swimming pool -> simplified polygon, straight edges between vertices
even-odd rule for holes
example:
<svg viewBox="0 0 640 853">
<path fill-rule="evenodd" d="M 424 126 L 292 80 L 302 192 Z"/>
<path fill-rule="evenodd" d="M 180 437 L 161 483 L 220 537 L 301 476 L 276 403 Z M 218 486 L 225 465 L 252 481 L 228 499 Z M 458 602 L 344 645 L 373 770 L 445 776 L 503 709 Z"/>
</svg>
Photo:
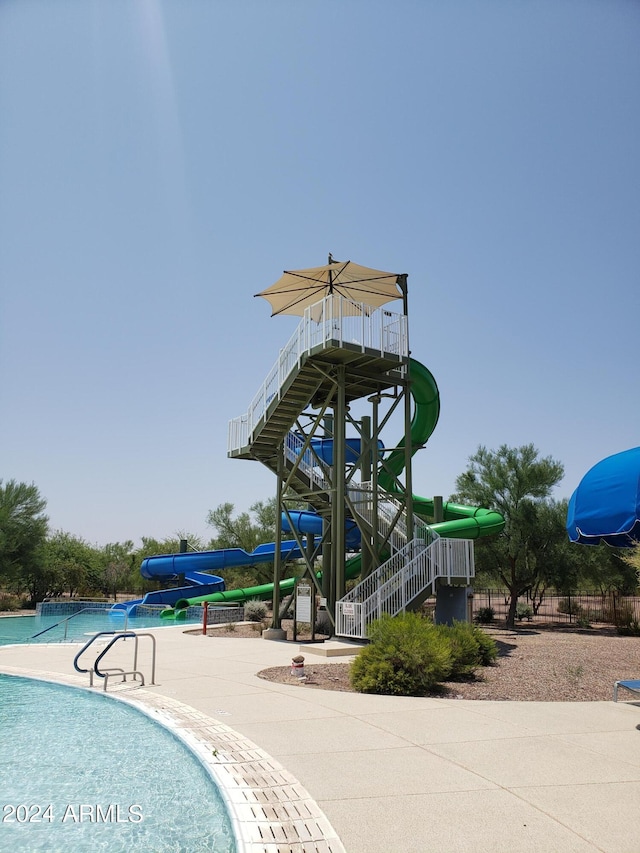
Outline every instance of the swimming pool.
<svg viewBox="0 0 640 853">
<path fill-rule="evenodd" d="M 57 614 L 26 616 L 14 616 L 0 617 L 0 646 L 15 643 L 85 642 L 91 634 L 103 631 L 125 629 L 125 616 L 123 611 L 97 610 L 88 609 L 77 614 Z M 158 612 L 154 614 L 136 616 L 127 619 L 126 630 L 142 630 L 152 627 L 166 627 L 167 623 L 161 619 Z M 179 625 L 199 624 L 199 620 L 187 620 Z"/>
<path fill-rule="evenodd" d="M 2 782 L 0 809 L 0 849 L 20 853 L 68 853 L 130 853 L 232 853 L 236 848 L 230 819 L 220 793 L 202 763 L 171 732 L 131 706 L 105 696 L 62 685 L 0 674 L 0 775 Z"/>
</svg>

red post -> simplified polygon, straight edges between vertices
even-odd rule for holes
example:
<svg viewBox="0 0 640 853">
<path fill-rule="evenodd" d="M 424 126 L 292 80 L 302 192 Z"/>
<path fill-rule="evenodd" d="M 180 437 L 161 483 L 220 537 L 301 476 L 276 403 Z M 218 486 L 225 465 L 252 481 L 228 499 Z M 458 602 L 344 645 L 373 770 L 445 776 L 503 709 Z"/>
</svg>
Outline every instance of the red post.
<svg viewBox="0 0 640 853">
<path fill-rule="evenodd" d="M 202 631 L 203 635 L 207 634 L 208 611 L 208 602 L 204 602 L 203 613 L 203 627 Z"/>
</svg>

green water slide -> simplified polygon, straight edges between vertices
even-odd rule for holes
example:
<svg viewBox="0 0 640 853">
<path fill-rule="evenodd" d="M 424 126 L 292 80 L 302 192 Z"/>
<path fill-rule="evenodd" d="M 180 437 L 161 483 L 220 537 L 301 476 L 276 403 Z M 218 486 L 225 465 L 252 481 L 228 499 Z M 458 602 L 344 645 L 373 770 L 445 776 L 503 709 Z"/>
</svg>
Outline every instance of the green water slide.
<svg viewBox="0 0 640 853">
<path fill-rule="evenodd" d="M 186 599 L 181 599 L 177 601 L 174 608 L 168 608 L 160 613 L 163 619 L 178 619 L 180 612 L 184 613 L 186 607 L 200 605 L 206 602 L 219 604 L 230 603 L 239 603 L 255 599 L 271 601 L 273 594 L 273 583 L 269 583 L 248 588 L 230 590 Z M 347 579 L 358 577 L 361 571 L 361 554 L 357 554 L 345 562 L 345 575 Z M 293 592 L 296 578 L 288 578 L 280 581 L 280 592 L 281 598 Z M 319 572 L 316 578 L 321 579 L 323 573 Z"/>
<path fill-rule="evenodd" d="M 487 509 L 446 502 L 442 504 L 443 522 L 432 523 L 434 512 L 434 500 L 413 495 L 414 513 L 429 522 L 431 528 L 442 537 L 472 539 L 500 533 L 504 527 L 505 522 L 501 514 Z M 411 451 L 412 455 L 422 448 L 435 429 L 439 417 L 440 407 L 439 391 L 434 377 L 424 365 L 414 359 L 410 359 L 411 394 L 414 401 L 414 413 L 412 418 L 410 431 Z M 401 473 L 405 465 L 405 443 L 404 438 L 390 454 L 383 469 L 379 475 L 379 484 L 386 491 L 391 493 L 400 491 L 393 478 Z"/>
<path fill-rule="evenodd" d="M 504 527 L 504 519 L 498 512 L 444 501 L 442 507 L 444 521 L 432 523 L 434 512 L 434 500 L 413 495 L 414 513 L 428 521 L 431 528 L 441 536 L 449 538 L 475 539 L 479 537 L 498 534 Z M 424 365 L 410 358 L 411 393 L 414 403 L 414 410 L 410 431 L 411 451 L 412 455 L 422 448 L 435 429 L 439 417 L 440 405 L 439 391 L 434 377 Z M 242 589 L 238 589 L 178 600 L 174 608 L 169 608 L 162 613 L 163 618 L 174 619 L 177 613 L 192 605 L 200 605 L 206 602 L 222 604 L 226 602 L 239 603 L 252 599 L 270 600 L 273 594 L 273 583 Z M 379 485 L 390 493 L 399 492 L 394 477 L 400 475 L 405 465 L 404 438 L 389 455 L 384 469 L 379 473 Z M 349 579 L 359 576 L 361 568 L 361 555 L 359 554 L 345 562 L 345 576 Z M 280 596 L 292 593 L 295 582 L 295 577 L 280 582 Z"/>
</svg>

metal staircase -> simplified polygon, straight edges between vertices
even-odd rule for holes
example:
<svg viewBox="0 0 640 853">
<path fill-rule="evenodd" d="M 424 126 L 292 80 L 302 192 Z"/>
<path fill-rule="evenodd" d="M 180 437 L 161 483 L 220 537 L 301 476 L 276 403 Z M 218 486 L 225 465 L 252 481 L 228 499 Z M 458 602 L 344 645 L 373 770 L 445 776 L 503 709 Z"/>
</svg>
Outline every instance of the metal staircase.
<svg viewBox="0 0 640 853">
<path fill-rule="evenodd" d="M 250 404 L 247 413 L 229 422 L 228 457 L 260 460 L 285 482 L 285 486 L 322 513 L 330 513 L 335 494 L 335 472 L 313 452 L 310 436 L 299 425 L 300 416 L 311 407 L 317 409 L 316 423 L 320 423 L 324 409 L 332 406 L 338 385 L 345 403 L 382 394 L 406 382 L 408 363 L 407 316 L 356 304 L 339 296 L 328 297 L 309 309 Z M 357 520 L 359 528 L 373 539 L 377 563 L 382 555 L 390 557 L 336 603 L 336 635 L 366 639 L 368 624 L 385 613 L 392 615 L 418 605 L 434 591 L 438 577 L 461 584 L 474 576 L 472 541 L 443 539 L 414 518 L 414 538 L 408 542 L 405 506 L 391 494 L 369 482 L 347 483 L 343 495 L 347 515 Z"/>
<path fill-rule="evenodd" d="M 430 595 L 434 593 L 437 580 L 468 585 L 474 574 L 473 542 L 469 540 L 443 538 L 429 530 L 432 541 L 417 538 L 412 540 L 342 598 L 336 605 L 336 635 L 356 639 L 367 639 L 368 625 L 385 614 L 393 616 L 410 609 L 415 609 Z"/>
<path fill-rule="evenodd" d="M 347 402 L 391 388 L 403 376 L 408 355 L 407 316 L 353 302 L 338 296 L 330 296 L 306 311 L 305 315 L 251 402 L 247 413 L 230 421 L 228 440 L 228 455 L 233 458 L 257 459 L 268 464 L 278 443 L 293 426 L 298 415 L 307 408 L 327 399 L 336 384 L 336 368 L 347 367 L 345 391 Z"/>
</svg>

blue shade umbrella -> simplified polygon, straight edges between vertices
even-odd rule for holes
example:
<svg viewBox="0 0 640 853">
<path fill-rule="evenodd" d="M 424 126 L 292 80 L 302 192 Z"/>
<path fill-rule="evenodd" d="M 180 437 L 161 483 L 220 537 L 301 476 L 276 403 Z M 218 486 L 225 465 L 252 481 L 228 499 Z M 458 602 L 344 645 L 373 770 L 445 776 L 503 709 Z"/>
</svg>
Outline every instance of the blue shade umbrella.
<svg viewBox="0 0 640 853">
<path fill-rule="evenodd" d="M 591 468 L 583 478 L 570 499 L 567 518 L 567 530 L 571 541 L 583 544 L 597 545 L 602 542 L 615 547 L 630 547 L 640 540 L 640 446 L 605 458 Z"/>
</svg>

